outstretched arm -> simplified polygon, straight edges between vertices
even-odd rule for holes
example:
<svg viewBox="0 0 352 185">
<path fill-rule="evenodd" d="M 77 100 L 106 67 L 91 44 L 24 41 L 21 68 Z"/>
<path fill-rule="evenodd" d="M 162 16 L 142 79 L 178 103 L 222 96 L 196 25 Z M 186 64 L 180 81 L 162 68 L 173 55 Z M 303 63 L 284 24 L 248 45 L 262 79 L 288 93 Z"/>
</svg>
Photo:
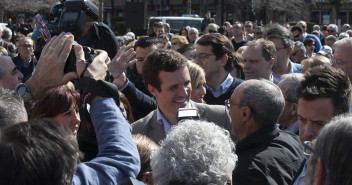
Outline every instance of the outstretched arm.
<svg viewBox="0 0 352 185">
<path fill-rule="evenodd" d="M 95 130 L 98 143 L 99 152 L 96 158 L 88 162 L 78 164 L 77 172 L 74 177 L 73 184 L 120 184 L 128 177 L 135 177 L 138 173 L 140 169 L 140 160 L 137 148 L 132 139 L 130 125 L 124 117 L 112 98 L 102 98 L 98 97 L 92 101 L 90 111 L 91 119 Z M 105 77 L 108 60 L 107 52 L 101 51 L 99 55 L 92 62 L 84 73 L 84 76 L 92 78 L 96 80 L 103 80 Z M 76 67 L 77 65 L 77 73 L 80 74 L 84 71 L 85 66 L 84 55 L 81 46 L 75 46 L 75 50 L 77 58 Z"/>
</svg>

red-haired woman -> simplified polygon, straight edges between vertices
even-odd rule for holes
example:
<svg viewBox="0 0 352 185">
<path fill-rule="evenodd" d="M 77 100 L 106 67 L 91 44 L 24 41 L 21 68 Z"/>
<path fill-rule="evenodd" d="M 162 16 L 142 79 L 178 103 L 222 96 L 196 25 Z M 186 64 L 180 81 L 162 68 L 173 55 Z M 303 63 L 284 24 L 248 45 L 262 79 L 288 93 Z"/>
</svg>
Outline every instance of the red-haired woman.
<svg viewBox="0 0 352 185">
<path fill-rule="evenodd" d="M 31 119 L 48 118 L 52 118 L 56 120 L 70 129 L 75 136 L 77 135 L 77 131 L 79 127 L 80 122 L 80 118 L 79 111 L 81 106 L 80 101 L 80 94 L 73 90 L 62 87 L 58 87 L 50 90 L 46 93 L 44 95 L 37 103 L 33 109 L 30 117 Z"/>
</svg>

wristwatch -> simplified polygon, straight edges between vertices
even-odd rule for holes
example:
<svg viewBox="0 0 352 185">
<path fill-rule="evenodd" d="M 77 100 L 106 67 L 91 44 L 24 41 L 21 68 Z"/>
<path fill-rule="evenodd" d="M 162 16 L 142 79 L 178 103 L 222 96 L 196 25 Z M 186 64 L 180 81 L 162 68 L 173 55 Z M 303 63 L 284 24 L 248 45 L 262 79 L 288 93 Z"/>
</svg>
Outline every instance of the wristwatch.
<svg viewBox="0 0 352 185">
<path fill-rule="evenodd" d="M 21 97 L 27 93 L 29 94 L 30 93 L 29 88 L 27 85 L 28 84 L 23 83 L 19 83 L 16 87 L 15 91 L 17 94 L 17 95 L 21 96 Z"/>
<path fill-rule="evenodd" d="M 24 83 L 19 83 L 16 87 L 15 91 L 17 95 L 19 95 L 23 100 L 25 104 L 32 104 L 34 101 L 30 93 L 30 91 L 28 85 Z"/>
</svg>

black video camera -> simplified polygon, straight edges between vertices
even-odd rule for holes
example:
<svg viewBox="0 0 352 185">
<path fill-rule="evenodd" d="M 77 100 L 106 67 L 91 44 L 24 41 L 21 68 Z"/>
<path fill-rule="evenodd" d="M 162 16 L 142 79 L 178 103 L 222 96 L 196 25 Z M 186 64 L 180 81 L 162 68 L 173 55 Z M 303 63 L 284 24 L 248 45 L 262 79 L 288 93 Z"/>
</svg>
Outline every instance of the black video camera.
<svg viewBox="0 0 352 185">
<path fill-rule="evenodd" d="M 62 32 L 69 32 L 73 34 L 76 39 L 80 36 L 84 28 L 86 23 L 89 19 L 90 16 L 90 20 L 97 21 L 99 16 L 99 10 L 97 6 L 88 0 L 59 0 L 51 7 L 50 15 L 47 26 L 49 31 L 52 36 L 60 34 Z M 74 46 L 78 43 L 74 43 L 71 51 L 65 65 L 64 71 L 65 73 L 72 72 L 76 72 L 76 57 L 74 51 Z M 85 59 L 89 62 L 91 62 L 97 54 L 94 49 L 86 46 L 82 46 L 85 55 Z M 36 55 L 36 57 L 40 57 L 41 50 L 45 44 L 43 41 L 42 45 Z"/>
<path fill-rule="evenodd" d="M 85 25 L 88 20 L 95 21 L 97 21 L 99 16 L 99 10 L 97 6 L 91 2 L 87 0 L 66 0 L 63 7 L 60 18 L 58 27 L 60 32 L 70 32 L 76 37 L 74 38 L 79 38 L 84 29 Z"/>
</svg>

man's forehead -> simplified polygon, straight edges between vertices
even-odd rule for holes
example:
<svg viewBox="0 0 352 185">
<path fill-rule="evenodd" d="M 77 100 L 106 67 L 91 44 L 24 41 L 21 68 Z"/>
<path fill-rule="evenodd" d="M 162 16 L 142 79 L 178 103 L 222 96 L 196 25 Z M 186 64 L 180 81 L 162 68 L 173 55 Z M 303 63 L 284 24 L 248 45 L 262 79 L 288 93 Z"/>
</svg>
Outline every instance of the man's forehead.
<svg viewBox="0 0 352 185">
<path fill-rule="evenodd" d="M 196 52 L 201 53 L 207 51 L 211 51 L 212 50 L 212 46 L 210 45 L 201 45 L 197 44 L 196 47 Z"/>
<path fill-rule="evenodd" d="M 276 47 L 281 46 L 283 46 L 283 39 L 279 38 L 275 38 L 277 37 L 273 38 L 269 38 L 268 40 L 272 41 Z"/>
<path fill-rule="evenodd" d="M 175 83 L 170 81 L 182 81 L 180 80 L 184 78 L 182 77 L 185 77 L 185 81 L 190 80 L 189 70 L 187 66 L 185 66 L 180 68 L 173 71 L 168 72 L 170 71 L 161 70 L 159 73 L 159 79 L 162 85 L 163 83 L 164 82 L 169 83 L 167 82 L 173 83 Z M 175 79 L 175 75 L 177 74 L 177 76 Z M 182 74 L 181 76 L 179 75 Z M 166 78 L 168 79 L 165 79 Z"/>
<path fill-rule="evenodd" d="M 347 47 L 349 46 L 340 45 L 342 46 L 335 47 L 335 51 L 333 57 L 335 59 L 346 61 L 352 61 L 352 53 L 348 51 L 351 51 L 352 47 Z"/>
<path fill-rule="evenodd" d="M 155 50 L 159 49 L 158 48 L 156 45 L 152 45 L 145 48 L 139 47 L 136 48 L 136 55 L 143 54 L 141 53 L 145 54 L 148 54 L 154 51 Z"/>
<path fill-rule="evenodd" d="M 321 98 L 316 98 L 312 100 L 308 100 L 304 98 L 299 98 L 298 105 L 298 109 L 297 111 L 299 115 L 310 119 L 314 121 L 324 121 L 329 120 L 333 117 L 334 111 L 333 99 L 329 97 L 319 97 Z"/>
<path fill-rule="evenodd" d="M 251 57 L 254 51 L 256 55 L 257 54 L 260 54 L 258 55 L 263 56 L 262 50 L 262 46 L 258 44 L 254 45 L 251 45 L 247 47 L 244 51 L 242 55 L 243 57 L 247 56 L 245 57 Z"/>
</svg>

